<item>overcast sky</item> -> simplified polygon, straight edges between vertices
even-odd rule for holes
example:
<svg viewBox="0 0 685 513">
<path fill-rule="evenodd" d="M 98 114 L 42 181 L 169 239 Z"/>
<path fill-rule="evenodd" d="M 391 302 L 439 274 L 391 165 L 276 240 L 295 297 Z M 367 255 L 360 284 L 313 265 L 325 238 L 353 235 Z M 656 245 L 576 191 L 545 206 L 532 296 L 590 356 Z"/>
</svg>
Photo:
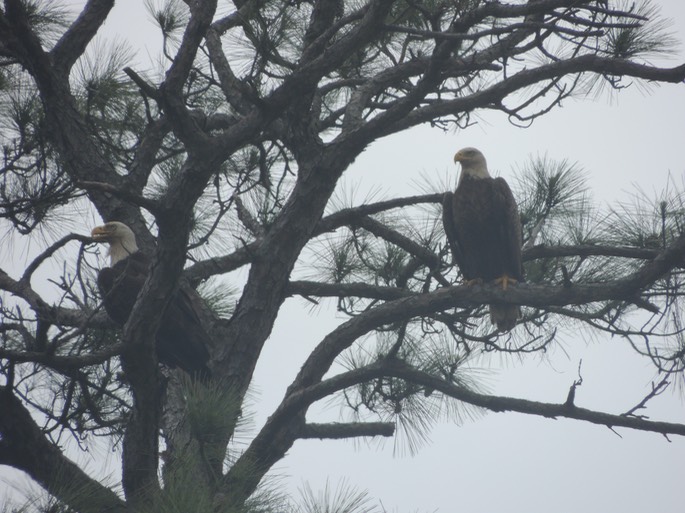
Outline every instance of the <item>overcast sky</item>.
<svg viewBox="0 0 685 513">
<path fill-rule="evenodd" d="M 619 436 L 607 428 L 568 420 L 552 420 L 515 414 L 489 414 L 461 425 L 447 423 L 436 426 L 430 441 L 416 456 L 393 455 L 393 441 L 370 445 L 328 441 L 300 441 L 274 470 L 280 484 L 295 492 L 307 481 L 316 491 L 329 479 L 334 486 L 342 480 L 371 494 L 389 511 L 406 512 L 564 512 L 681 513 L 683 509 L 683 479 L 685 467 L 685 439 L 673 436 L 670 443 L 659 435 L 618 429 Z M 477 146 L 487 156 L 491 170 L 507 178 L 532 155 L 547 154 L 550 158 L 576 161 L 587 171 L 595 200 L 605 203 L 627 200 L 639 188 L 650 194 L 665 187 L 670 174 L 681 187 L 685 168 L 685 86 L 657 86 L 648 94 L 634 86 L 618 95 L 570 100 L 526 129 L 512 127 L 502 115 L 490 115 L 466 131 L 447 133 L 425 127 L 378 141 L 357 160 L 344 179 L 365 191 L 380 187 L 388 198 L 416 193 L 416 182 L 422 175 L 439 179 L 449 174 L 455 178 L 458 171 L 451 158 L 460 147 Z M 487 372 L 488 382 L 494 393 L 543 401 L 564 402 L 569 387 L 577 377 L 578 362 L 582 358 L 583 385 L 577 391 L 576 405 L 619 413 L 627 410 L 649 391 L 654 372 L 647 363 L 635 358 L 619 339 L 590 339 L 587 333 L 566 334 L 566 352 L 554 351 L 551 364 L 531 357 L 524 366 L 514 364 Z M 255 374 L 255 430 L 275 407 L 309 351 L 343 318 L 336 315 L 331 305 L 312 311 L 304 301 L 293 299 L 285 304 Z M 131 11 L 140 12 L 138 0 L 118 1 L 107 26 L 109 33 L 138 42 L 144 34 L 154 37 L 142 16 L 130 16 Z M 681 397 L 670 392 L 650 402 L 651 418 L 685 423 L 685 411 Z M 674 19 L 674 29 L 685 41 L 685 3 L 665 0 L 663 14 Z M 338 407 L 328 407 L 318 419 L 339 420 Z M 103 452 L 91 459 L 81 454 L 78 459 L 96 469 Z M 155 41 L 144 42 L 138 58 L 154 52 Z M 664 65 L 672 66 L 685 61 L 682 45 L 677 57 Z M 12 476 L 11 483 L 21 485 L 23 477 Z M 92 227 L 82 226 L 82 234 Z"/>
</svg>

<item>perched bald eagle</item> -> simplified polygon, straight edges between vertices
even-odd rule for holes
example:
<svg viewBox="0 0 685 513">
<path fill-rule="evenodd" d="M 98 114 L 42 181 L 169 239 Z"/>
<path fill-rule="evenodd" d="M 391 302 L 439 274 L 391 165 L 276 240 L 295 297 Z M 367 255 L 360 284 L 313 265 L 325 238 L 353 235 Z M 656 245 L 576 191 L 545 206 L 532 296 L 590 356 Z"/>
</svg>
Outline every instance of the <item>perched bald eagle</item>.
<svg viewBox="0 0 685 513">
<path fill-rule="evenodd" d="M 111 266 L 100 270 L 97 281 L 105 309 L 114 322 L 123 326 L 128 319 L 138 295 L 148 275 L 151 259 L 137 248 L 135 236 L 131 229 L 121 222 L 109 222 L 93 229 L 91 235 L 95 241 L 109 244 L 109 254 Z M 202 326 L 189 296 L 183 290 L 178 290 L 174 295 L 162 319 L 156 337 L 156 348 L 159 361 L 171 367 L 179 367 L 195 378 L 205 380 L 209 378 L 209 370 L 207 364 L 209 357 L 208 348 L 209 338 Z"/>
<path fill-rule="evenodd" d="M 509 186 L 502 177 L 494 178 L 489 174 L 485 157 L 476 148 L 465 148 L 456 153 L 453 161 L 461 163 L 462 170 L 456 190 L 445 194 L 443 201 L 443 220 L 445 231 L 454 259 L 468 284 L 477 280 L 485 282 L 494 281 L 505 289 L 510 285 L 524 280 L 521 255 L 522 237 L 518 208 Z M 512 330 L 521 314 L 518 305 L 490 304 L 491 322 L 502 332 Z"/>
</svg>

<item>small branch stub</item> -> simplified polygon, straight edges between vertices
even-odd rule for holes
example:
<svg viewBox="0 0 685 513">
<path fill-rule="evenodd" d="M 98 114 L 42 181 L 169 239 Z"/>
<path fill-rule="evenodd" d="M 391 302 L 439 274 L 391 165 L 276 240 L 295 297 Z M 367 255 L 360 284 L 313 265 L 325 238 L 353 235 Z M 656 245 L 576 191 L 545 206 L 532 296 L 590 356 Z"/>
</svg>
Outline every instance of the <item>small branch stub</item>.
<svg viewBox="0 0 685 513">
<path fill-rule="evenodd" d="M 575 399 L 576 388 L 582 384 L 583 380 L 581 373 L 582 359 L 581 359 L 578 366 L 578 379 L 574 381 L 569 390 L 565 404 L 566 407 L 573 408 L 575 407 L 574 401 Z"/>
</svg>

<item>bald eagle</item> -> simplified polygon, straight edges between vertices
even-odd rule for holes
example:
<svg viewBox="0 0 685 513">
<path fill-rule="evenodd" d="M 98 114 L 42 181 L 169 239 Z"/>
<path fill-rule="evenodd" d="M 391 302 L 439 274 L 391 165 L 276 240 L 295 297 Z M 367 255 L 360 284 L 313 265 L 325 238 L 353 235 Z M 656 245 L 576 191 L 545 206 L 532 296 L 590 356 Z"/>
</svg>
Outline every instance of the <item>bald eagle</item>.
<svg viewBox="0 0 685 513">
<path fill-rule="evenodd" d="M 126 323 L 139 293 L 149 273 L 151 258 L 137 248 L 135 235 L 128 226 L 120 222 L 109 222 L 93 229 L 91 235 L 95 241 L 109 244 L 110 267 L 102 268 L 98 274 L 97 282 L 105 309 L 112 320 L 122 326 Z M 182 290 L 177 290 L 163 316 L 156 337 L 156 348 L 159 361 L 170 367 L 179 367 L 195 378 L 206 380 L 210 374 L 207 365 L 209 358 L 208 348 L 209 338 L 202 326 L 189 296 Z"/>
<path fill-rule="evenodd" d="M 445 231 L 453 256 L 468 284 L 477 281 L 489 282 L 493 281 L 506 289 L 508 285 L 524 281 L 521 256 L 522 236 L 518 207 L 507 183 L 502 177 L 494 178 L 489 174 L 485 157 L 480 151 L 474 148 L 465 148 L 456 153 L 453 161 L 461 163 L 462 170 L 456 190 L 445 194 L 443 201 L 443 222 Z M 491 321 L 501 333 L 511 330 L 522 313 L 517 305 L 490 304 Z"/>
</svg>

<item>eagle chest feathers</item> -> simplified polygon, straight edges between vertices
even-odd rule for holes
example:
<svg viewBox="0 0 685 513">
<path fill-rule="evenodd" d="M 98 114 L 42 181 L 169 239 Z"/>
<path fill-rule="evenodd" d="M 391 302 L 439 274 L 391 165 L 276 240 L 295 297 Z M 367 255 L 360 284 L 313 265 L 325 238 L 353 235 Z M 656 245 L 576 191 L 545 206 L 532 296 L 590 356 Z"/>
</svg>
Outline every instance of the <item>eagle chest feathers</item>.
<svg viewBox="0 0 685 513">
<path fill-rule="evenodd" d="M 111 318 L 120 325 L 125 324 L 131 312 L 140 290 L 146 279 L 150 262 L 146 255 L 138 251 L 126 258 L 119 261 L 110 268 L 103 268 L 98 275 L 98 285 L 103 297 L 105 309 Z"/>
<path fill-rule="evenodd" d="M 459 264 L 465 278 L 469 280 L 478 278 L 490 282 L 505 274 L 520 281 L 523 279 L 519 254 L 520 250 L 520 229 L 515 203 L 512 203 L 511 192 L 503 178 L 477 178 L 464 174 L 453 196 L 452 206 L 454 229 L 458 244 L 462 249 Z"/>
</svg>

